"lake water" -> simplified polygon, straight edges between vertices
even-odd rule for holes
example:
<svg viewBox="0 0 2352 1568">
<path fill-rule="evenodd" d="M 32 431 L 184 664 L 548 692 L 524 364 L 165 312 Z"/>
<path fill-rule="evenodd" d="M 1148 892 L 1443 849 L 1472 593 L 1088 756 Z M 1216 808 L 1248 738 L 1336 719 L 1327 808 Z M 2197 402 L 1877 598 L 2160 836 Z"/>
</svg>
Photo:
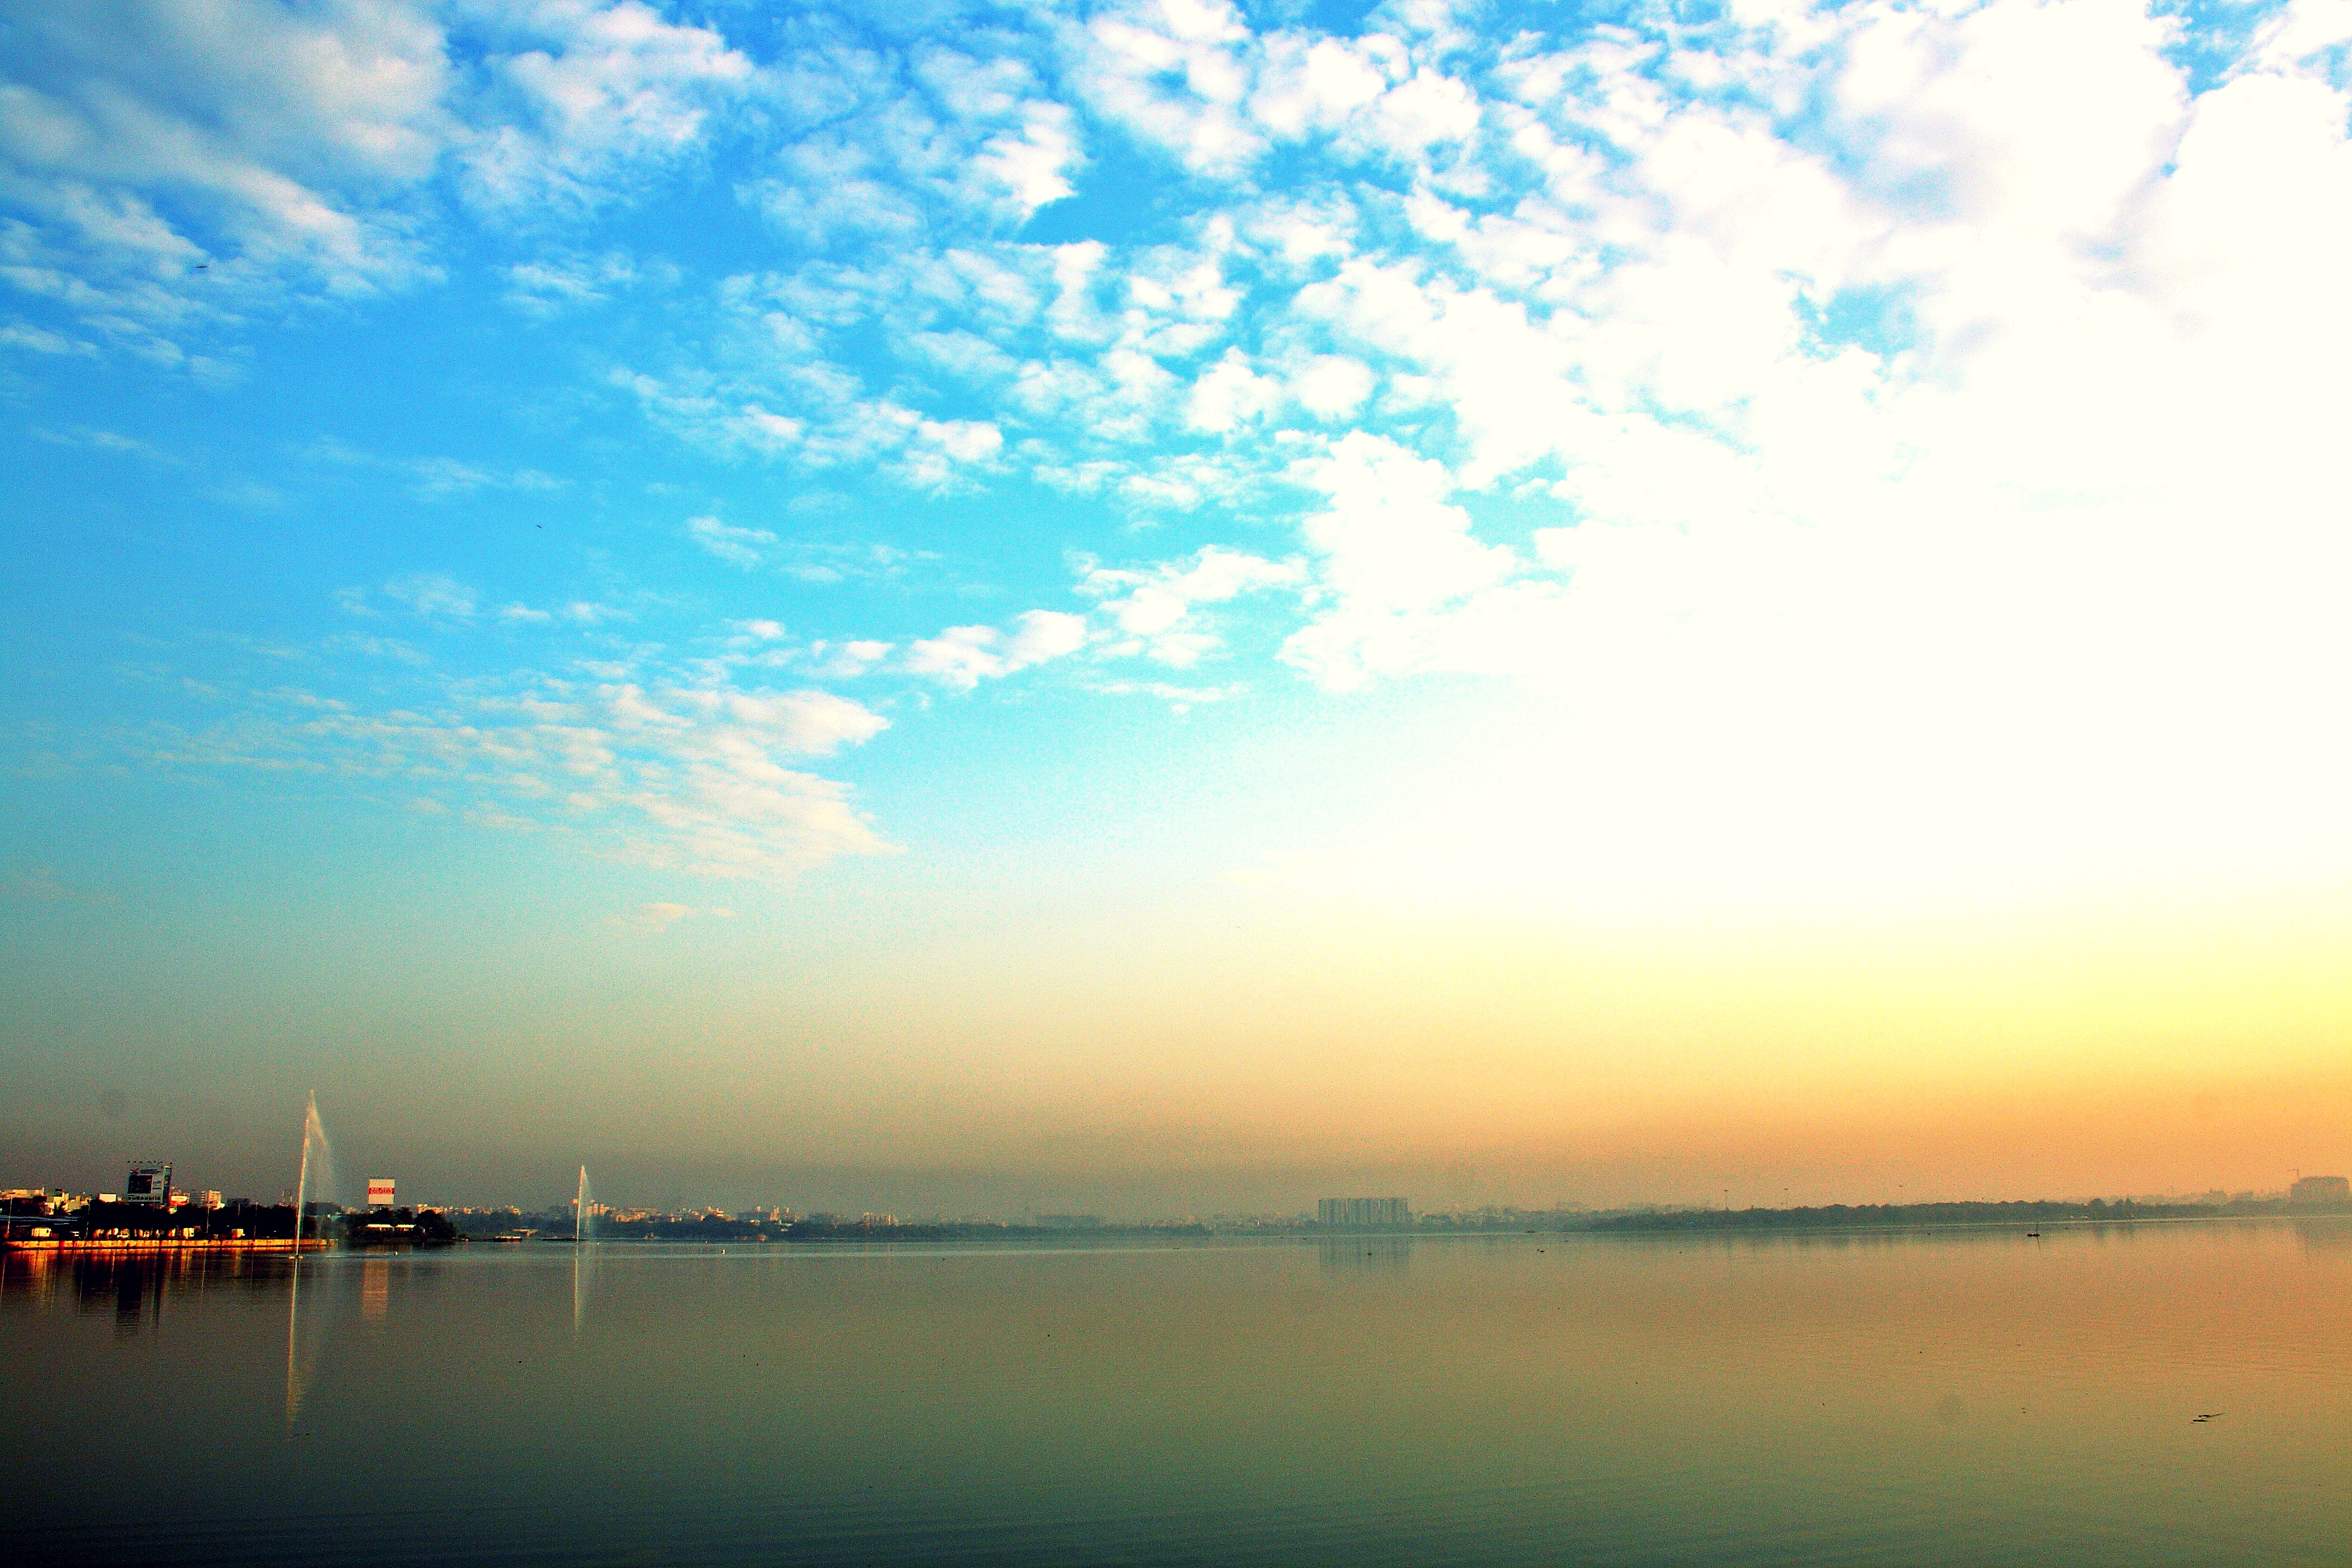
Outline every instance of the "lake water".
<svg viewBox="0 0 2352 1568">
<path fill-rule="evenodd" d="M 1518 1237 L 1052 1247 L 466 1247 L 442 1253 L 303 1261 L 218 1258 L 163 1268 L 4 1260 L 0 1280 L 9 1561 L 99 1563 L 2074 1564 L 2341 1564 L 2352 1561 L 2352 1221 L 1729 1240 Z"/>
</svg>

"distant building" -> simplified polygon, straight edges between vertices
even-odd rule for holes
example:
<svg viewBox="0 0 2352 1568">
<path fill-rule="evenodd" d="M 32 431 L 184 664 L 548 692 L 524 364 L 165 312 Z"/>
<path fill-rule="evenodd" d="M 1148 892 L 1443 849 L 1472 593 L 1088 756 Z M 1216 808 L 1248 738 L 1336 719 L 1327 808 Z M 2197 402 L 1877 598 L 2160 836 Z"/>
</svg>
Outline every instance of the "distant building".
<svg viewBox="0 0 2352 1568">
<path fill-rule="evenodd" d="M 1409 1227 L 1413 1220 L 1405 1197 L 1360 1197 L 1356 1198 L 1323 1198 L 1318 1203 L 1318 1223 L 1325 1226 L 1353 1228 L 1376 1227 Z"/>
<path fill-rule="evenodd" d="M 2294 1181 L 2289 1191 L 2289 1201 L 2295 1203 L 2352 1202 L 2352 1180 L 2341 1175 L 2315 1175 Z"/>
<path fill-rule="evenodd" d="M 366 1189 L 366 1205 L 370 1208 L 396 1208 L 394 1178 L 368 1178 Z"/>
<path fill-rule="evenodd" d="M 128 1172 L 122 1201 L 130 1204 L 163 1207 L 170 1201 L 172 1167 L 169 1163 L 145 1163 L 131 1166 Z"/>
</svg>

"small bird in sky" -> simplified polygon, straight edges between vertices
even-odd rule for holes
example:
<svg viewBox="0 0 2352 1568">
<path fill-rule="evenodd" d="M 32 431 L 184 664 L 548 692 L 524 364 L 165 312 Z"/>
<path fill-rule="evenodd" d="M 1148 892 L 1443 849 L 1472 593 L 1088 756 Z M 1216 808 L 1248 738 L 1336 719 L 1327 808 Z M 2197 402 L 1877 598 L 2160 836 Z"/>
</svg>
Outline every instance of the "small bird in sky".
<svg viewBox="0 0 2352 1568">
<path fill-rule="evenodd" d="M 2203 1423 L 2218 1418 L 2225 1413 L 2208 1413 L 2197 1415 L 2192 1418 L 2192 1423 Z"/>
<path fill-rule="evenodd" d="M 197 264 L 194 270 L 201 271 L 208 269 L 209 264 Z"/>
</svg>

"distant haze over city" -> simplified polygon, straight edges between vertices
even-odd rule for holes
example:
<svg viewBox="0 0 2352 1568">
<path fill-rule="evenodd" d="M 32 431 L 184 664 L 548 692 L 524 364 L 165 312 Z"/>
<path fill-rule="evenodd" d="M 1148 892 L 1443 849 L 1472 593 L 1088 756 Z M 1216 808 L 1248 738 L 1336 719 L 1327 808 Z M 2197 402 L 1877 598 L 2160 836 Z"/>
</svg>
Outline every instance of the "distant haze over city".
<svg viewBox="0 0 2352 1568">
<path fill-rule="evenodd" d="M 664 1209 L 783 1205 L 800 1211 L 1021 1218 L 1038 1214 L 1077 1213 L 1135 1221 L 1226 1215 L 1312 1215 L 1318 1199 L 1337 1193 L 1402 1193 L 1418 1211 L 1473 1210 L 1487 1206 L 1606 1208 L 1646 1205 L 1748 1207 L 2088 1197 L 2201 1200 L 2219 1194 L 2279 1196 L 2295 1177 L 2326 1168 L 2243 1169 L 2238 1180 L 2116 1180 L 2134 1162 L 2093 1148 L 2079 1157 L 1971 1172 L 1958 1163 L 1942 1173 L 1930 1163 L 1936 1148 L 1923 1137 L 1896 1150 L 1857 1148 L 1842 1163 L 1827 1150 L 1807 1163 L 1791 1149 L 1786 1164 L 1770 1163 L 1774 1150 L 1744 1151 L 1756 1163 L 1742 1170 L 1722 1162 L 1726 1145 L 1709 1144 L 1716 1164 L 1657 1152 L 1598 1150 L 1586 1159 L 1456 1159 L 1318 1163 L 1305 1160 L 1183 1166 L 1105 1159 L 1024 1162 L 1009 1152 L 992 1164 L 794 1164 L 751 1155 L 731 1162 L 696 1162 L 670 1151 L 617 1152 L 591 1162 L 602 1201 Z M 357 1119 L 330 1125 L 337 1174 L 324 1199 L 357 1205 L 368 1173 L 396 1172 L 403 1202 L 551 1208 L 570 1203 L 579 1157 L 551 1149 L 542 1166 L 425 1141 Z M 249 1148 L 221 1131 L 196 1128 L 175 1140 L 166 1130 L 123 1146 L 173 1156 L 180 1182 L 271 1201 L 291 1188 L 295 1165 L 283 1136 Z M 98 1191 L 120 1186 L 127 1162 L 64 1155 L 44 1163 L 19 1150 L 0 1181 Z"/>
</svg>

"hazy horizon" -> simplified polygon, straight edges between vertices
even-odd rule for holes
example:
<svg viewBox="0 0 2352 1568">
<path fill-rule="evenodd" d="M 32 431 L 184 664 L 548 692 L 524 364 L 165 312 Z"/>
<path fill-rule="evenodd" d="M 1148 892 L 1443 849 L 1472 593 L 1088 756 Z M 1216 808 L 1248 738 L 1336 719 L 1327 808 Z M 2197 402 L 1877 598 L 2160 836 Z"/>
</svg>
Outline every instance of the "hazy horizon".
<svg viewBox="0 0 2352 1568">
<path fill-rule="evenodd" d="M 272 5 L 15 7 L 0 24 L 0 446 L 10 471 L 0 611 L 0 1179 L 110 1188 L 127 1158 L 173 1158 L 186 1184 L 269 1196 L 290 1184 L 303 1094 L 315 1088 L 343 1171 L 445 1201 L 555 1202 L 585 1160 L 606 1199 L 958 1213 L 1295 1211 L 1334 1191 L 1404 1192 L 1419 1205 L 1849 1203 L 2262 1189 L 2352 1166 L 2352 615 L 2341 449 L 2352 406 L 2352 79 L 2342 5 L 1774 4 L 1594 16 L 1535 4 L 956 5 Z"/>
</svg>

